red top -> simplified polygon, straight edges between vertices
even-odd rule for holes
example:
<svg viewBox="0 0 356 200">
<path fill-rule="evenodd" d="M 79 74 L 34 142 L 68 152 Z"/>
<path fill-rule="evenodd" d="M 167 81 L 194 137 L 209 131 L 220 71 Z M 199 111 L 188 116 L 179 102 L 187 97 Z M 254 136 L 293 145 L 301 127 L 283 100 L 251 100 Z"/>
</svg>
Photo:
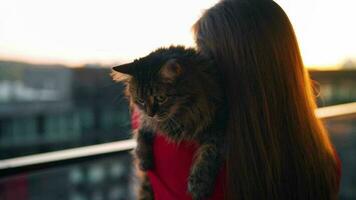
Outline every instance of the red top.
<svg viewBox="0 0 356 200">
<path fill-rule="evenodd" d="M 188 177 L 190 173 L 190 169 L 194 160 L 194 155 L 198 148 L 198 144 L 193 141 L 182 141 L 179 145 L 169 142 L 164 136 L 157 134 L 154 140 L 153 148 L 154 156 L 154 169 L 147 172 L 150 181 L 153 189 L 155 200 L 193 200 L 187 190 Z M 223 166 L 217 178 L 213 194 L 209 200 L 219 200 L 223 199 L 224 189 L 223 185 L 225 182 L 224 169 Z M 132 117 L 132 128 L 137 129 L 139 125 L 139 117 L 137 112 L 133 112 Z"/>
<path fill-rule="evenodd" d="M 182 141 L 179 145 L 170 142 L 163 136 L 157 134 L 154 140 L 153 148 L 154 156 L 154 169 L 147 172 L 150 181 L 153 189 L 155 200 L 191 200 L 191 197 L 187 190 L 188 177 L 190 173 L 190 169 L 194 160 L 194 155 L 199 145 L 193 141 Z M 225 168 L 222 167 L 216 181 L 214 192 L 209 200 L 219 200 L 223 199 L 224 195 L 225 172 Z M 132 125 L 134 129 L 138 127 L 138 116 L 135 112 L 132 116 Z M 335 151 L 336 159 L 338 163 L 338 174 L 341 178 L 341 162 Z"/>
<path fill-rule="evenodd" d="M 187 190 L 188 177 L 190 173 L 190 169 L 194 160 L 193 158 L 194 154 L 198 148 L 198 144 L 191 141 L 182 141 L 179 145 L 169 142 L 163 135 L 157 135 L 154 140 L 153 149 L 155 161 L 154 162 L 155 166 L 154 170 L 151 170 L 147 173 L 152 185 L 155 198 L 155 200 L 191 200 L 191 197 Z M 223 185 L 225 177 L 224 174 L 224 169 L 222 168 L 216 182 L 213 194 L 209 200 L 222 200 L 224 192 Z"/>
</svg>

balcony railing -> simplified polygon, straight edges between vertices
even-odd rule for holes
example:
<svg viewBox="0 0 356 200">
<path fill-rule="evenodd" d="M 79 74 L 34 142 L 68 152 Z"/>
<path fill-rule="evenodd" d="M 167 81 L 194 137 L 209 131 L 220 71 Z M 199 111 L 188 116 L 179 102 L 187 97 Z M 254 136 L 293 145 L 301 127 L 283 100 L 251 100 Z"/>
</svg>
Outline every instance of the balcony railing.
<svg viewBox="0 0 356 200">
<path fill-rule="evenodd" d="M 81 147 L 51 152 L 0 160 L 0 199 L 2 199 L 2 190 L 15 192 L 19 188 L 13 189 L 12 187 L 18 178 L 24 176 L 32 177 L 32 179 L 19 179 L 19 186 L 25 180 L 31 180 L 32 182 L 42 180 L 58 179 L 60 177 L 61 169 L 65 169 L 68 177 L 70 176 L 72 181 L 70 185 L 76 189 L 65 189 L 57 193 L 61 194 L 70 191 L 73 196 L 77 195 L 76 191 L 81 191 L 83 194 L 90 193 L 93 188 L 98 188 L 92 184 L 91 178 L 83 179 L 90 184 L 77 183 L 78 175 L 78 165 L 81 173 L 86 173 L 91 174 L 90 177 L 99 177 L 101 172 L 94 168 L 99 165 L 104 166 L 101 170 L 108 170 L 106 184 L 98 187 L 113 189 L 114 193 L 126 188 L 127 192 L 123 195 L 127 199 L 133 199 L 135 198 L 125 196 L 133 193 L 129 186 L 124 186 L 119 184 L 128 185 L 132 184 L 132 180 L 121 175 L 113 178 L 111 174 L 118 174 L 115 170 L 120 170 L 118 165 L 121 166 L 124 176 L 129 177 L 127 175 L 132 167 L 130 157 L 127 152 L 135 148 L 136 142 L 132 139 Z M 338 131 L 330 130 L 332 139 L 339 151 L 343 164 L 343 177 L 341 187 L 340 199 L 344 200 L 353 199 L 356 195 L 353 188 L 355 185 L 352 178 L 353 168 L 356 160 L 347 155 L 354 150 L 355 130 L 356 102 L 345 104 L 320 108 L 316 110 L 317 116 L 326 121 L 326 127 L 332 129 L 336 127 Z M 63 185 L 52 183 L 51 187 L 43 189 L 43 185 L 40 186 L 36 185 L 37 191 L 35 188 L 33 193 L 45 191 L 50 194 L 52 189 L 56 190 Z M 14 199 L 11 197 L 4 197 L 5 200 Z M 104 197 L 104 199 L 121 199 L 119 198 L 114 198 Z M 52 176 L 48 177 L 48 172 L 53 173 Z M 38 199 L 49 199 L 48 196 Z M 118 184 L 117 178 L 121 180 Z M 4 190 L 4 185 L 7 186 Z"/>
<path fill-rule="evenodd" d="M 319 118 L 324 119 L 334 118 L 341 117 L 347 117 L 347 116 L 356 114 L 356 102 L 352 103 L 338 105 L 325 107 L 319 108 L 316 110 L 316 114 Z"/>
<path fill-rule="evenodd" d="M 14 175 L 35 170 L 39 170 L 51 167 L 57 167 L 61 165 L 66 165 L 70 163 L 77 162 L 83 160 L 92 159 L 96 157 L 108 156 L 117 153 L 130 150 L 135 147 L 136 143 L 133 139 L 120 141 L 88 146 L 57 151 L 26 156 L 13 158 L 9 159 L 0 160 L 0 178 Z"/>
<path fill-rule="evenodd" d="M 53 152 L 43 153 L 32 155 L 8 159 L 0 160 L 0 179 L 8 176 L 12 176 L 17 174 L 55 167 L 68 164 L 90 159 L 107 156 L 126 151 L 128 151 L 134 148 L 136 144 L 133 139 L 129 139 L 120 141 L 88 146 L 57 151 Z M 333 106 L 319 108 L 316 111 L 317 116 L 323 119 L 325 119 L 348 116 L 352 115 L 356 115 L 356 102 L 351 103 Z"/>
</svg>

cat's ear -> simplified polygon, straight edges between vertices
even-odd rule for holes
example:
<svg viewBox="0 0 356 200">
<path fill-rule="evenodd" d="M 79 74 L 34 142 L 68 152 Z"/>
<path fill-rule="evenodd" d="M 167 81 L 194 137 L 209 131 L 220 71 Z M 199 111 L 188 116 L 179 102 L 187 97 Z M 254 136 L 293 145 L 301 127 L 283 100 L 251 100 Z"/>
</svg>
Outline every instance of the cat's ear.
<svg viewBox="0 0 356 200">
<path fill-rule="evenodd" d="M 169 82 L 173 82 L 181 75 L 183 70 L 181 65 L 178 63 L 176 59 L 170 59 L 161 67 L 160 72 L 161 77 L 165 80 Z"/>
<path fill-rule="evenodd" d="M 134 64 L 132 63 L 126 63 L 128 64 L 124 64 L 117 66 L 113 67 L 112 69 L 117 72 L 129 75 L 132 75 L 133 67 Z"/>
<path fill-rule="evenodd" d="M 128 80 L 132 75 L 133 67 L 133 63 L 129 63 L 125 64 L 113 67 L 112 70 L 113 70 L 111 74 L 112 77 L 114 81 L 118 81 L 119 82 Z"/>
</svg>

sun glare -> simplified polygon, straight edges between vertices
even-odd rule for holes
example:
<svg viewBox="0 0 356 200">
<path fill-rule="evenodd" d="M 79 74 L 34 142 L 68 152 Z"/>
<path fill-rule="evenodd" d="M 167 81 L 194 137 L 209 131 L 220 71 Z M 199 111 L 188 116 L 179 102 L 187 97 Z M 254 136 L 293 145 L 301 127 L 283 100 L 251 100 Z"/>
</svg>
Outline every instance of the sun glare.
<svg viewBox="0 0 356 200">
<path fill-rule="evenodd" d="M 163 0 L 141 1 L 136 0 L 124 1 L 109 0 L 105 1 L 95 0 L 91 1 L 79 0 L 74 1 L 68 0 L 57 1 L 37 0 L 33 1 L 19 0 L 2 0 L 0 11 L 0 59 L 23 60 L 38 63 L 61 63 L 73 65 L 81 65 L 85 63 L 98 63 L 109 64 L 128 61 L 146 54 L 156 48 L 173 44 L 194 45 L 190 28 L 201 14 L 203 10 L 215 4 L 219 0 L 180 0 L 173 1 Z M 355 42 L 356 27 L 351 25 L 356 16 L 352 9 L 352 1 L 344 0 L 337 1 L 325 0 L 302 0 L 298 1 L 280 0 L 278 2 L 285 10 L 289 16 L 295 28 L 305 63 L 309 66 L 337 66 L 347 58 L 356 58 Z"/>
</svg>

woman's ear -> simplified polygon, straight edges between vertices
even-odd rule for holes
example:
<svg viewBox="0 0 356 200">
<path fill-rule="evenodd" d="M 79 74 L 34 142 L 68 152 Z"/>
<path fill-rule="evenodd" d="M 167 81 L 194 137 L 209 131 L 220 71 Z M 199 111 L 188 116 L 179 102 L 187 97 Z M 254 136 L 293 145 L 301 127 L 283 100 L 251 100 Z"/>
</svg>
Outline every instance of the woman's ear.
<svg viewBox="0 0 356 200">
<path fill-rule="evenodd" d="M 161 77 L 165 80 L 169 82 L 173 82 L 181 75 L 183 71 L 182 66 L 178 63 L 176 59 L 170 59 L 161 67 L 160 72 Z"/>
</svg>

